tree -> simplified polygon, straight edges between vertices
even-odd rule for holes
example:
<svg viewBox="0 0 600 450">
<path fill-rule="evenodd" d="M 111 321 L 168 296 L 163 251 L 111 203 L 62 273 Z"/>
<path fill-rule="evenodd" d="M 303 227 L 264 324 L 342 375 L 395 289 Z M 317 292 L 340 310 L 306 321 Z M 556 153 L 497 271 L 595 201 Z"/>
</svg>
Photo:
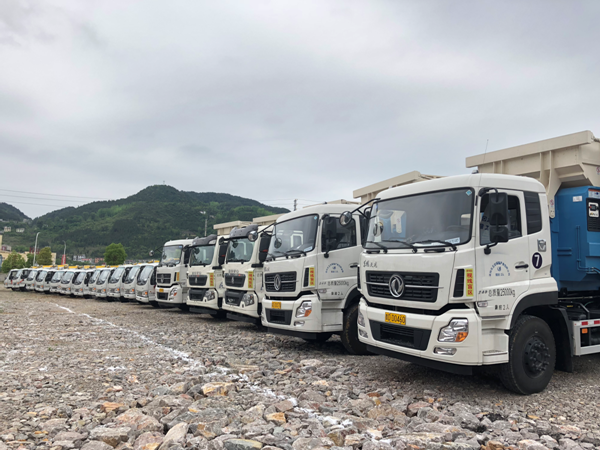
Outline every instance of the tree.
<svg viewBox="0 0 600 450">
<path fill-rule="evenodd" d="M 13 269 L 20 269 L 25 266 L 26 262 L 23 256 L 13 251 L 6 258 L 2 264 L 1 268 L 2 272 L 6 273 Z"/>
<path fill-rule="evenodd" d="M 33 263 L 33 259 L 34 255 L 33 253 L 29 253 L 28 255 L 27 253 L 27 260 L 24 266 L 24 267 L 28 268 L 32 267 Z"/>
<path fill-rule="evenodd" d="M 105 263 L 109 265 L 119 265 L 123 264 L 127 257 L 125 250 L 122 244 L 118 244 L 112 243 L 106 249 L 104 256 Z"/>
<path fill-rule="evenodd" d="M 45 247 L 40 250 L 38 256 L 37 254 L 36 262 L 41 265 L 48 265 L 52 264 L 52 255 L 50 247 Z"/>
</svg>

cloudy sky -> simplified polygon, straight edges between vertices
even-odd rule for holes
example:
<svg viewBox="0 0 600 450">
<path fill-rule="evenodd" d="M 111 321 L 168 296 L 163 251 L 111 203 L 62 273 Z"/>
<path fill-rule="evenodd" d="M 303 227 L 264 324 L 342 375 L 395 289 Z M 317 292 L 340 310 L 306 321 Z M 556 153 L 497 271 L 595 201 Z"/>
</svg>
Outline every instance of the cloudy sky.
<svg viewBox="0 0 600 450">
<path fill-rule="evenodd" d="M 63 0 L 0 0 L 0 201 L 11 203 L 32 217 L 57 209 L 57 205 L 78 205 L 90 200 L 82 197 L 115 199 L 131 195 L 149 185 L 166 183 L 182 190 L 227 192 L 290 208 L 295 197 L 302 203 L 352 197 L 352 190 L 414 170 L 437 175 L 466 174 L 465 157 L 483 152 L 489 139 L 489 151 L 587 129 L 600 135 L 599 1 L 552 1 L 248 0 Z"/>
</svg>

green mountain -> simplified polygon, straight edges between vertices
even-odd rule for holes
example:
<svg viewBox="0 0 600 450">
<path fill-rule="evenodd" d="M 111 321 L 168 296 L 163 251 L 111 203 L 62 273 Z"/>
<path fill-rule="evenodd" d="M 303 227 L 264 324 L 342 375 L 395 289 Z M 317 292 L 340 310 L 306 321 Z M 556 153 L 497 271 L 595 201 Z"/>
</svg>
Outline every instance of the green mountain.
<svg viewBox="0 0 600 450">
<path fill-rule="evenodd" d="M 17 222 L 23 222 L 23 220 L 28 220 L 29 218 L 17 208 L 9 204 L 0 202 L 0 220 L 4 221 Z"/>
<path fill-rule="evenodd" d="M 213 224 L 237 220 L 248 221 L 255 217 L 288 212 L 287 209 L 268 206 L 253 200 L 222 193 L 201 193 L 180 191 L 172 187 L 163 185 L 157 185 L 148 187 L 134 195 L 120 200 L 94 202 L 78 207 L 69 207 L 55 211 L 34 219 L 31 224 L 26 226 L 24 234 L 4 233 L 4 243 L 19 249 L 33 247 L 35 235 L 39 230 L 38 247 L 51 246 L 53 252 L 63 254 L 63 241 L 67 242 L 67 255 L 84 254 L 88 257 L 102 257 L 105 247 L 111 243 L 120 243 L 124 245 L 129 258 L 147 258 L 149 250 L 162 246 L 165 241 L 187 237 L 204 236 L 205 218 L 208 219 L 208 233 L 213 232 Z"/>
</svg>

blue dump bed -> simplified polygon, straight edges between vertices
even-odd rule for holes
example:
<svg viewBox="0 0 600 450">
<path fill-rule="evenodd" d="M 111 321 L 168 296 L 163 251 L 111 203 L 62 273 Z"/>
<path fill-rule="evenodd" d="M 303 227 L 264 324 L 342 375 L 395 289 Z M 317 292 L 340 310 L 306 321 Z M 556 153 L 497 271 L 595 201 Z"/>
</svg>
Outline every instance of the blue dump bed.
<svg viewBox="0 0 600 450">
<path fill-rule="evenodd" d="M 583 186 L 579 187 L 560 189 L 555 197 L 555 217 L 550 219 L 552 238 L 552 275 L 555 279 L 562 294 L 583 294 L 595 292 L 596 296 L 600 287 L 600 187 Z"/>
</svg>

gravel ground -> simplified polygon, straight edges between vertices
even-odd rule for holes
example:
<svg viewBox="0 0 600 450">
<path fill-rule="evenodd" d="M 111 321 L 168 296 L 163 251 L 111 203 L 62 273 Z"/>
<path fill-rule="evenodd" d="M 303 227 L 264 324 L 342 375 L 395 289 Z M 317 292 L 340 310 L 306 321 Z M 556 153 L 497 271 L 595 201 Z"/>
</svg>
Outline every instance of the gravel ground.
<svg viewBox="0 0 600 450">
<path fill-rule="evenodd" d="M 156 450 L 190 448 L 217 450 L 305 450 L 343 447 L 347 450 L 486 449 L 600 448 L 599 356 L 576 359 L 574 374 L 557 372 L 545 392 L 525 397 L 508 393 L 492 375 L 468 377 L 447 374 L 381 356 L 347 356 L 337 336 L 322 344 L 309 344 L 299 339 L 270 334 L 252 325 L 130 303 L 126 304 L 0 290 L 0 448 L 113 449 Z"/>
</svg>

